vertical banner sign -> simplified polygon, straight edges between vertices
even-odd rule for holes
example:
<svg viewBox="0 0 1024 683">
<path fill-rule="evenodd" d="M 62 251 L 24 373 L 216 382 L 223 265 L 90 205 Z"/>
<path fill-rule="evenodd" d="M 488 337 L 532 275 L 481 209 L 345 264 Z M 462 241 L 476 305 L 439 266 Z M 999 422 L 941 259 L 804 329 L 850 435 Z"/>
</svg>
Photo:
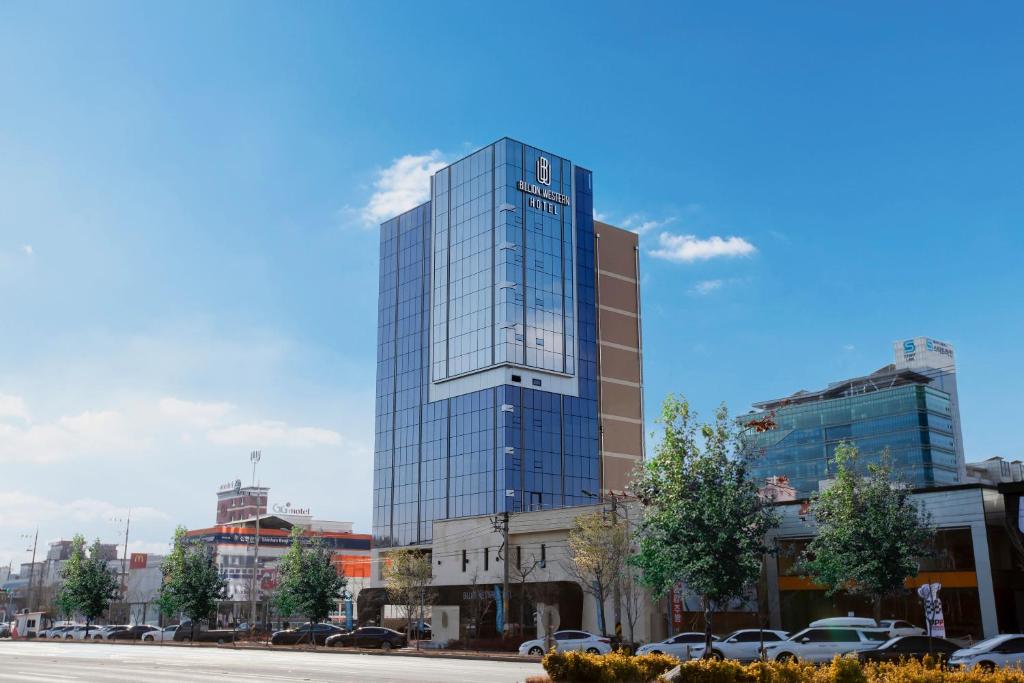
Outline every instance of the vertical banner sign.
<svg viewBox="0 0 1024 683">
<path fill-rule="evenodd" d="M 675 586 L 670 595 L 671 599 L 671 616 L 673 628 L 675 632 L 683 631 L 683 627 L 685 606 L 685 590 L 682 583 Z"/>
<path fill-rule="evenodd" d="M 926 583 L 918 587 L 917 591 L 924 604 L 924 608 L 928 633 L 930 636 L 944 638 L 946 635 L 941 599 L 939 597 L 940 583 Z"/>
<path fill-rule="evenodd" d="M 495 585 L 494 590 L 496 609 L 495 619 L 496 625 L 496 630 L 500 633 L 504 633 L 504 625 L 505 617 L 503 609 L 502 588 L 500 585 Z"/>
</svg>

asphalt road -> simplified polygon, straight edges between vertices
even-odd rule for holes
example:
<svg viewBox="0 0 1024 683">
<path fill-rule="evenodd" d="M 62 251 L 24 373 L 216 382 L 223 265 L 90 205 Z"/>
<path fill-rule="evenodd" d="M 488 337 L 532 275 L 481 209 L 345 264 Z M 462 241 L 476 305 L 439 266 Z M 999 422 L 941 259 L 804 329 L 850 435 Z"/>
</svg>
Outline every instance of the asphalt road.
<svg viewBox="0 0 1024 683">
<path fill-rule="evenodd" d="M 175 681 L 335 681 L 376 683 L 393 682 L 442 683 L 522 683 L 528 676 L 543 673 L 542 666 L 533 662 L 505 662 L 383 655 L 321 652 L 251 650 L 224 648 L 46 642 L 23 642 L 0 640 L 0 681 L 32 681 L 36 683 L 64 683 L 68 681 L 166 682 Z"/>
</svg>

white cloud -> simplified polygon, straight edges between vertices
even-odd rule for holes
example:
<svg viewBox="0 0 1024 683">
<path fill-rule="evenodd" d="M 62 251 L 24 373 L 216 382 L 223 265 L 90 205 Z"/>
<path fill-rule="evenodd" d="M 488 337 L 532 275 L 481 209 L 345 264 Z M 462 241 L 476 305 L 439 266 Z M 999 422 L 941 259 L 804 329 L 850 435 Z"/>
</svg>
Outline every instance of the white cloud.
<svg viewBox="0 0 1024 683">
<path fill-rule="evenodd" d="M 608 215 L 600 212 L 594 207 L 593 214 L 593 219 L 596 221 L 607 222 L 608 218 Z"/>
<path fill-rule="evenodd" d="M 207 435 L 208 440 L 218 445 L 243 446 L 255 448 L 276 445 L 297 448 L 317 446 L 334 446 L 342 444 L 342 437 L 337 431 L 314 427 L 292 427 L 282 421 L 261 421 L 259 422 L 244 423 L 209 431 Z"/>
<path fill-rule="evenodd" d="M 368 226 L 375 226 L 428 200 L 430 187 L 430 178 L 435 172 L 448 164 L 440 151 L 434 150 L 424 155 L 405 155 L 395 160 L 391 166 L 380 171 L 374 185 L 375 190 L 368 202 L 361 212 L 364 223 Z"/>
<path fill-rule="evenodd" d="M 200 426 L 210 426 L 218 421 L 235 408 L 229 402 L 194 402 L 170 397 L 166 397 L 159 400 L 159 410 L 162 416 L 180 420 Z"/>
<path fill-rule="evenodd" d="M 121 413 L 110 410 L 86 411 L 76 415 L 61 417 L 51 422 L 33 424 L 23 427 L 0 423 L 0 462 L 27 461 L 41 463 L 58 461 L 93 454 L 105 457 L 112 453 L 123 454 L 144 448 L 148 445 L 147 440 L 133 433 L 133 426 Z"/>
<path fill-rule="evenodd" d="M 23 397 L 17 396 L 0 394 L 0 417 L 12 417 L 21 419 L 27 421 L 29 420 L 29 415 L 24 403 Z"/>
<path fill-rule="evenodd" d="M 842 347 L 844 351 L 851 352 L 855 351 L 856 347 L 852 344 L 846 344 Z"/>
<path fill-rule="evenodd" d="M 743 238 L 734 236 L 723 238 L 719 236 L 714 236 L 704 239 L 700 239 L 693 235 L 679 235 L 663 232 L 658 237 L 660 248 L 652 250 L 648 253 L 653 257 L 675 262 L 688 263 L 722 257 L 729 257 L 748 256 L 756 252 L 756 248 Z"/>
<path fill-rule="evenodd" d="M 712 280 L 706 280 L 698 282 L 692 289 L 692 293 L 703 296 L 711 293 L 723 287 L 724 281 L 720 279 L 714 279 Z"/>
<path fill-rule="evenodd" d="M 67 522 L 84 523 L 106 522 L 114 518 L 127 518 L 130 509 L 105 501 L 89 498 L 80 498 L 68 501 L 57 501 L 16 490 L 12 491 L 0 491 L 0 510 L 5 511 L 0 517 L 0 527 L 27 529 L 53 521 Z M 170 515 L 154 507 L 143 506 L 131 508 L 130 512 L 133 523 L 137 521 L 165 521 L 171 519 Z"/>
<path fill-rule="evenodd" d="M 659 220 L 648 219 L 638 214 L 633 214 L 626 217 L 622 222 L 622 227 L 641 235 L 664 227 L 672 223 L 676 220 L 674 216 Z"/>
<path fill-rule="evenodd" d="M 34 250 L 32 246 L 33 245 L 26 244 L 22 246 L 22 251 L 27 255 L 31 256 L 34 254 Z"/>
</svg>

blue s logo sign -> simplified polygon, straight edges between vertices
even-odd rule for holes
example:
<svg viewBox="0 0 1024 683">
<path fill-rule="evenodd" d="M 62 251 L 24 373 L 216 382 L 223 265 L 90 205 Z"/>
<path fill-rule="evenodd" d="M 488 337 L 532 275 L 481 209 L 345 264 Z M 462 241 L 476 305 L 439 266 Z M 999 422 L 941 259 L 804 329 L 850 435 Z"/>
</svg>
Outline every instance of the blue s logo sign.
<svg viewBox="0 0 1024 683">
<path fill-rule="evenodd" d="M 906 340 L 903 344 L 903 350 L 905 354 L 910 354 L 915 352 L 916 348 L 915 344 L 913 340 Z"/>
</svg>

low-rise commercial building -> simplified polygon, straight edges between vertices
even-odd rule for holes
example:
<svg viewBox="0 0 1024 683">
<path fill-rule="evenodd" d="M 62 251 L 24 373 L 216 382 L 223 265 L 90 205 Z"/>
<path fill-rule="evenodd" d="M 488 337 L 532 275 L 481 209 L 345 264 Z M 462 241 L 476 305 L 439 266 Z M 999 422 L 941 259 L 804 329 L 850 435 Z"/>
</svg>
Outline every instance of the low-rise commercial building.
<svg viewBox="0 0 1024 683">
<path fill-rule="evenodd" d="M 354 599 L 370 577 L 371 535 L 353 533 L 351 522 L 332 521 L 315 519 L 308 508 L 294 506 L 289 502 L 271 505 L 272 513 L 267 512 L 269 487 L 241 487 L 240 482 L 231 487 L 222 487 L 218 494 L 217 519 L 225 521 L 208 528 L 190 530 L 187 535 L 206 544 L 215 555 L 221 577 L 227 581 L 227 599 L 219 605 L 217 617 L 218 626 L 249 622 L 255 605 L 257 622 L 266 623 L 281 615 L 273 615 L 272 600 L 278 581 L 277 563 L 290 547 L 292 528 L 298 528 L 305 543 L 318 539 L 333 552 L 333 561 L 338 571 L 348 579 L 349 600 Z M 347 623 L 346 600 L 341 600 L 334 620 Z M 247 518 L 239 518 L 240 510 L 257 513 Z"/>
<path fill-rule="evenodd" d="M 911 590 L 924 583 L 940 583 L 947 633 L 951 636 L 980 638 L 993 636 L 1001 632 L 1019 632 L 1024 626 L 1024 555 L 1019 550 L 1021 531 L 1017 514 L 1020 493 L 979 484 L 964 484 L 916 491 L 911 498 L 930 514 L 937 531 L 934 557 L 922 559 L 919 574 L 907 582 L 908 593 L 884 602 L 883 616 L 924 624 L 923 605 Z M 783 522 L 772 536 L 779 549 L 778 555 L 766 559 L 767 614 L 770 627 L 795 630 L 815 619 L 852 613 L 864 616 L 871 615 L 871 607 L 865 600 L 840 593 L 829 599 L 824 588 L 801 576 L 798 565 L 800 555 L 816 532 L 816 525 L 806 500 L 779 504 Z"/>
</svg>

